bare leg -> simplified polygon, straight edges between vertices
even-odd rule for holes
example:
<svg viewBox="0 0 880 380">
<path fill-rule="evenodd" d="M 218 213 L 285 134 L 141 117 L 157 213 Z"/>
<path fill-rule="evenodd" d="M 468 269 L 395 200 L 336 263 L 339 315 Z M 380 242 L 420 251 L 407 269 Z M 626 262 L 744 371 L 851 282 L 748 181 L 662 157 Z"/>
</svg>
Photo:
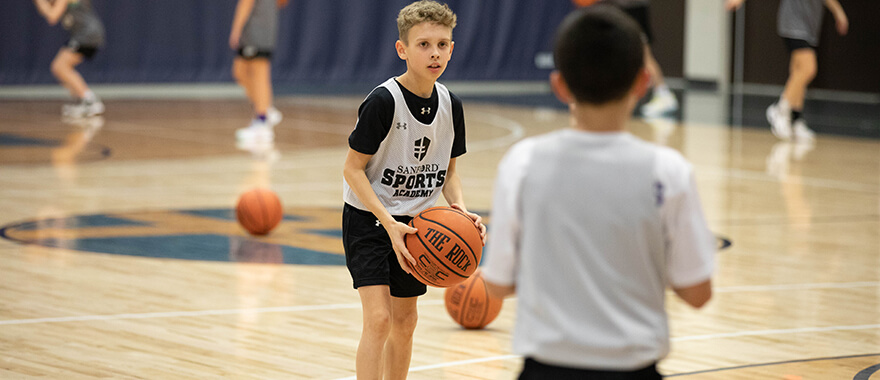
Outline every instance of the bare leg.
<svg viewBox="0 0 880 380">
<path fill-rule="evenodd" d="M 651 78 L 651 85 L 653 89 L 651 98 L 649 102 L 642 106 L 641 110 L 642 116 L 650 118 L 658 117 L 678 110 L 678 102 L 675 96 L 666 85 L 661 68 L 655 59 L 649 45 L 644 44 L 645 67 Z"/>
<path fill-rule="evenodd" d="M 392 321 L 390 334 L 385 347 L 385 380 L 401 380 L 406 379 L 411 360 L 412 352 L 413 334 L 418 320 L 417 303 L 418 297 L 400 298 L 392 297 Z"/>
<path fill-rule="evenodd" d="M 645 64 L 648 71 L 651 77 L 651 86 L 654 87 L 665 85 L 665 82 L 662 71 L 658 63 L 654 57 L 651 49 L 649 45 L 645 43 L 644 47 L 645 55 Z"/>
<path fill-rule="evenodd" d="M 50 67 L 52 73 L 56 78 L 70 93 L 74 98 L 79 99 L 84 98 L 86 93 L 89 89 L 86 83 L 80 74 L 74 68 L 83 61 L 83 56 L 66 47 L 62 47 L 53 60 Z"/>
<path fill-rule="evenodd" d="M 273 97 L 271 79 L 271 65 L 269 59 L 265 58 L 256 58 L 249 61 L 251 81 L 251 100 L 254 106 L 255 115 L 265 115 L 273 102 Z"/>
<path fill-rule="evenodd" d="M 271 65 L 269 60 L 265 58 L 244 59 L 240 57 L 236 57 L 233 64 L 233 75 L 238 83 L 243 87 L 248 98 L 252 105 L 256 115 L 265 115 L 268 110 L 272 105 Z"/>
<path fill-rule="evenodd" d="M 382 380 L 383 364 L 383 351 L 392 328 L 392 299 L 388 286 L 382 285 L 380 286 L 367 286 L 358 288 L 363 310 L 363 328 L 356 356 L 356 372 L 358 380 Z"/>
<path fill-rule="evenodd" d="M 236 81 L 244 90 L 246 95 L 251 103 L 253 103 L 252 99 L 253 97 L 252 93 L 251 76 L 249 73 L 250 67 L 247 63 L 248 61 L 238 56 L 234 58 L 232 70 L 232 74 Z"/>
<path fill-rule="evenodd" d="M 802 110 L 803 108 L 806 90 L 809 84 L 815 77 L 817 73 L 817 62 L 815 52 L 812 48 L 794 50 L 791 55 L 789 76 L 786 82 L 782 96 L 789 104 L 792 110 Z"/>
</svg>

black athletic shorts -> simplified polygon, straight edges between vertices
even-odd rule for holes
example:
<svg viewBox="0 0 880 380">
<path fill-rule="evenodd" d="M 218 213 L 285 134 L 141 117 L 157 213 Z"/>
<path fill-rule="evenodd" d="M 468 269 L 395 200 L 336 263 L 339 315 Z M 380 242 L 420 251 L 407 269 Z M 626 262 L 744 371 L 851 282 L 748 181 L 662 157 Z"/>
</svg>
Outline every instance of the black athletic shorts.
<svg viewBox="0 0 880 380">
<path fill-rule="evenodd" d="M 596 370 L 581 369 L 553 366 L 542 363 L 530 358 L 526 358 L 523 369 L 518 379 L 521 380 L 541 380 L 545 379 L 562 380 L 579 380 L 583 379 L 598 380 L 661 380 L 663 377 L 656 371 L 656 363 L 642 369 L 631 371 L 618 371 Z"/>
<path fill-rule="evenodd" d="M 653 36 L 651 31 L 650 22 L 649 9 L 648 5 L 638 5 L 640 6 L 628 7 L 622 7 L 621 9 L 635 20 L 641 28 L 647 43 L 650 44 L 653 40 Z"/>
<path fill-rule="evenodd" d="M 238 49 L 237 55 L 245 59 L 264 58 L 271 58 L 272 54 L 272 50 L 262 49 L 255 46 L 245 46 Z"/>
<path fill-rule="evenodd" d="M 355 289 L 362 286 L 381 285 L 388 285 L 392 296 L 401 298 L 421 296 L 427 292 L 427 287 L 413 276 L 402 269 L 393 250 L 390 239 L 385 229 L 371 212 L 358 209 L 346 203 L 343 210 L 342 230 L 346 263 L 353 280 L 353 285 Z M 408 216 L 393 216 L 398 221 L 407 223 L 413 218 Z"/>
<path fill-rule="evenodd" d="M 789 52 L 792 52 L 796 50 L 808 48 L 809 49 L 816 49 L 806 41 L 801 39 L 783 38 L 785 45 Z"/>
<path fill-rule="evenodd" d="M 73 51 L 82 55 L 85 59 L 89 60 L 95 55 L 98 50 L 98 47 L 84 46 L 80 45 L 77 41 L 73 40 L 68 40 L 65 44 L 65 46 Z"/>
</svg>

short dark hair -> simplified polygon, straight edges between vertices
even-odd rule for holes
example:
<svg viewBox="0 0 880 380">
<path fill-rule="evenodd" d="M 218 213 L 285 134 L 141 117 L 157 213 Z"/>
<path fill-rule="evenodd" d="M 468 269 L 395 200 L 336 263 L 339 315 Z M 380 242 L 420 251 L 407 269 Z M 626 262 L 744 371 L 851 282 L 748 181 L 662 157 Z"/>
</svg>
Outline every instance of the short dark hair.
<svg viewBox="0 0 880 380">
<path fill-rule="evenodd" d="M 576 101 L 597 104 L 602 104 L 623 98 L 632 87 L 638 74 L 644 65 L 644 44 L 638 24 L 630 17 L 614 6 L 600 4 L 577 10 L 567 16 L 557 30 L 554 51 L 554 60 L 556 66 Z"/>
</svg>

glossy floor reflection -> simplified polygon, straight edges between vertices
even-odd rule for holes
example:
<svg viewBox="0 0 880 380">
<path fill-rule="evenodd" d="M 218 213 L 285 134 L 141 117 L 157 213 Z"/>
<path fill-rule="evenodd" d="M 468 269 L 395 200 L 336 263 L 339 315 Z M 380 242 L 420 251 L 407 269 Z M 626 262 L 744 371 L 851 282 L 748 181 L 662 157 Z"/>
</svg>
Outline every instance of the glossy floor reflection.
<svg viewBox="0 0 880 380">
<path fill-rule="evenodd" d="M 104 118 L 75 121 L 61 120 L 59 100 L 5 100 L 0 103 L 0 210 L 0 378 L 156 378 L 331 379 L 352 378 L 361 322 L 360 302 L 343 262 L 340 226 L 342 164 L 361 95 L 301 94 L 279 96 L 276 106 L 285 114 L 273 144 L 236 146 L 233 131 L 248 123 L 248 108 L 243 99 L 107 99 Z M 709 91 L 678 92 L 682 109 L 670 118 L 632 120 L 629 128 L 635 136 L 677 149 L 693 163 L 704 208 L 720 246 L 713 301 L 697 312 L 669 295 L 673 351 L 659 366 L 666 376 L 687 379 L 870 379 L 880 361 L 880 151 L 877 104 L 811 101 L 807 117 L 819 136 L 813 144 L 784 143 L 771 135 L 762 114 L 773 96 L 729 97 Z M 488 218 L 497 163 L 512 142 L 567 126 L 566 110 L 547 92 L 525 95 L 470 93 L 462 88 L 467 123 L 468 153 L 457 161 L 468 205 Z M 415 336 L 410 379 L 513 379 L 522 361 L 509 351 L 516 299 L 507 300 L 498 318 L 484 330 L 464 331 L 449 318 L 443 304 L 444 290 L 432 288 L 420 301 L 420 320 Z M 248 236 L 232 215 L 239 194 L 255 186 L 269 186 L 280 196 L 287 217 L 266 237 Z"/>
</svg>

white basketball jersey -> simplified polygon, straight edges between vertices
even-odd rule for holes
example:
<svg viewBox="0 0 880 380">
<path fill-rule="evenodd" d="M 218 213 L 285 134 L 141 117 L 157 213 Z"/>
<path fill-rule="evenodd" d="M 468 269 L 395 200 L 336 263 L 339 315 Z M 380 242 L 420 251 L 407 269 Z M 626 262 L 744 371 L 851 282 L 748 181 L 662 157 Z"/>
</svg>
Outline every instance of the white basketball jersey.
<svg viewBox="0 0 880 380">
<path fill-rule="evenodd" d="M 414 117 L 407 106 L 404 96 L 395 80 L 391 78 L 379 86 L 388 90 L 393 96 L 395 105 L 394 116 L 390 130 L 376 153 L 372 156 L 365 169 L 365 173 L 371 184 L 373 190 L 390 214 L 414 216 L 423 210 L 434 205 L 441 194 L 450 160 L 454 136 L 451 99 L 447 88 L 439 83 L 435 83 L 438 96 L 438 110 L 423 109 L 422 112 L 437 112 L 431 124 L 423 124 Z M 348 183 L 344 181 L 344 201 L 358 209 L 369 211 L 367 207 L 357 198 Z"/>
</svg>

